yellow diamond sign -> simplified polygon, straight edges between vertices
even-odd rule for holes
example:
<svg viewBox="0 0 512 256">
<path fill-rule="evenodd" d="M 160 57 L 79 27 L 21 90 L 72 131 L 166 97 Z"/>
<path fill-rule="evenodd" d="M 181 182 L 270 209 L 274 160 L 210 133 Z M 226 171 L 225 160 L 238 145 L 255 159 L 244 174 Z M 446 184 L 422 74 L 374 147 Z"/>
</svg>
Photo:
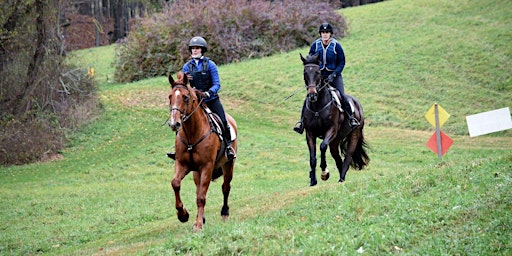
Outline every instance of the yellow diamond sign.
<svg viewBox="0 0 512 256">
<path fill-rule="evenodd" d="M 431 108 L 426 112 L 425 117 L 430 124 L 434 127 L 436 127 L 436 116 L 435 118 L 436 106 L 437 108 L 439 124 L 439 128 L 440 127 L 447 121 L 450 116 L 450 114 L 444 110 L 441 106 L 436 103 L 434 104 L 433 104 Z"/>
</svg>

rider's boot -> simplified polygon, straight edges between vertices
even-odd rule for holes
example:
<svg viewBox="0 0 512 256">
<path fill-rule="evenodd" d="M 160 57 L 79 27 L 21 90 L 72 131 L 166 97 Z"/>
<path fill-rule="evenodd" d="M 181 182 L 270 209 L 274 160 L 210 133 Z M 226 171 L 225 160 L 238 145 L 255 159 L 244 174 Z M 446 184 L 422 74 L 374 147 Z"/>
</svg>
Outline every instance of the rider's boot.
<svg viewBox="0 0 512 256">
<path fill-rule="evenodd" d="M 296 123 L 294 128 L 292 129 L 296 132 L 300 134 L 302 134 L 304 131 L 304 127 L 303 122 L 301 117 L 301 120 Z"/>
<path fill-rule="evenodd" d="M 232 160 L 232 159 L 236 158 L 236 152 L 232 146 L 231 131 L 229 124 L 225 123 L 224 138 L 226 142 L 226 153 L 228 160 Z"/>
<path fill-rule="evenodd" d="M 303 119 L 305 108 L 305 106 L 306 102 L 304 102 L 301 112 L 301 116 L 300 121 L 298 121 L 293 129 L 296 132 L 300 134 L 302 134 L 304 131 Z"/>
<path fill-rule="evenodd" d="M 352 129 L 353 129 L 357 128 L 360 124 L 356 118 L 355 118 L 353 114 L 354 112 L 352 108 L 351 104 L 349 104 L 348 99 L 347 100 L 345 96 L 344 99 L 347 112 L 347 113 L 349 120 L 349 124 L 351 128 Z"/>
</svg>

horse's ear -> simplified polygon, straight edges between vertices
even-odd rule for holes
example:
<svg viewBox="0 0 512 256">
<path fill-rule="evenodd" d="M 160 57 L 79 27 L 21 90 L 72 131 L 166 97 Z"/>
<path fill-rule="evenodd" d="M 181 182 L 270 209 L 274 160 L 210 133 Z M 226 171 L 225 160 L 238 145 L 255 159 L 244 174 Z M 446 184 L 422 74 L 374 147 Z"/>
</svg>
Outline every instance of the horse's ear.
<svg viewBox="0 0 512 256">
<path fill-rule="evenodd" d="M 183 74 L 183 84 L 186 85 L 188 84 L 188 76 L 185 72 L 185 74 Z"/>
<path fill-rule="evenodd" d="M 314 57 L 316 61 L 320 61 L 320 57 L 319 53 L 316 53 L 314 56 Z"/>
<path fill-rule="evenodd" d="M 300 57 L 303 63 L 305 63 L 306 60 L 305 59 L 300 52 Z"/>
<path fill-rule="evenodd" d="M 171 74 L 168 76 L 168 80 L 171 86 L 171 89 L 172 87 L 175 83 L 175 82 Z"/>
</svg>

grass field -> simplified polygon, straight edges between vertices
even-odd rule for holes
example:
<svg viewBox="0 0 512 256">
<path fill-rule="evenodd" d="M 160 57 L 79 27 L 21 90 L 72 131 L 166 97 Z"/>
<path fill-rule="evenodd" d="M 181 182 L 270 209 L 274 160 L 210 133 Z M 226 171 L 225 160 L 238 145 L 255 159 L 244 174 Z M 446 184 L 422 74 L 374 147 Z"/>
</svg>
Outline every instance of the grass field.
<svg viewBox="0 0 512 256">
<path fill-rule="evenodd" d="M 0 255 L 377 255 L 399 253 L 406 255 L 512 255 L 512 130 L 470 138 L 465 121 L 466 115 L 512 106 L 512 49 L 509 45 L 512 40 L 512 1 L 502 0 L 489 2 L 472 0 L 391 0 L 385 2 L 340 10 L 349 22 L 350 36 L 341 40 L 348 60 L 344 75 L 346 91 L 361 100 L 367 117 L 366 136 L 370 145 L 370 165 L 362 171 L 349 170 L 345 184 L 336 183 L 339 177 L 332 160 L 328 159 L 332 178 L 309 188 L 309 164 L 305 139 L 291 130 L 298 117 L 305 93 L 302 80 L 302 65 L 298 55 L 308 53 L 306 48 L 261 59 L 255 59 L 219 67 L 222 83 L 221 97 L 226 109 L 237 121 L 239 129 L 239 149 L 230 199 L 230 221 L 224 223 L 219 215 L 222 203 L 221 182 L 211 183 L 207 199 L 205 231 L 192 232 L 192 222 L 180 223 L 176 217 L 171 182 L 175 164 L 164 155 L 173 147 L 174 135 L 164 123 L 168 116 L 167 96 L 169 89 L 165 76 L 127 84 L 112 83 L 114 46 L 77 51 L 75 58 L 85 67 L 95 67 L 104 112 L 98 118 L 69 136 L 70 141 L 59 160 L 22 166 L 0 167 Z M 423 116 L 433 103 L 439 103 L 451 116 L 441 129 L 455 141 L 441 161 L 424 145 L 434 130 Z M 184 181 L 181 191 L 186 209 L 195 217 L 195 187 L 190 175 Z"/>
</svg>

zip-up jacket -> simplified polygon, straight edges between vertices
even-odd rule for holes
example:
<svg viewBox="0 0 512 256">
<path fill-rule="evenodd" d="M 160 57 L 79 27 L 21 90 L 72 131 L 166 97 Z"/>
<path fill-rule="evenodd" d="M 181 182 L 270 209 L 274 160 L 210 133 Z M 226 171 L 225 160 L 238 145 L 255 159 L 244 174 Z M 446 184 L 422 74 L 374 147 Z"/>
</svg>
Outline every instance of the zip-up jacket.
<svg viewBox="0 0 512 256">
<path fill-rule="evenodd" d="M 186 74 L 191 74 L 193 78 L 190 82 L 191 86 L 195 88 L 205 92 L 209 92 L 210 96 L 208 99 L 205 99 L 206 102 L 210 101 L 218 97 L 218 91 L 221 89 L 220 80 L 217 67 L 214 61 L 202 56 L 196 64 L 196 60 L 192 59 L 185 63 L 181 71 Z"/>
</svg>

